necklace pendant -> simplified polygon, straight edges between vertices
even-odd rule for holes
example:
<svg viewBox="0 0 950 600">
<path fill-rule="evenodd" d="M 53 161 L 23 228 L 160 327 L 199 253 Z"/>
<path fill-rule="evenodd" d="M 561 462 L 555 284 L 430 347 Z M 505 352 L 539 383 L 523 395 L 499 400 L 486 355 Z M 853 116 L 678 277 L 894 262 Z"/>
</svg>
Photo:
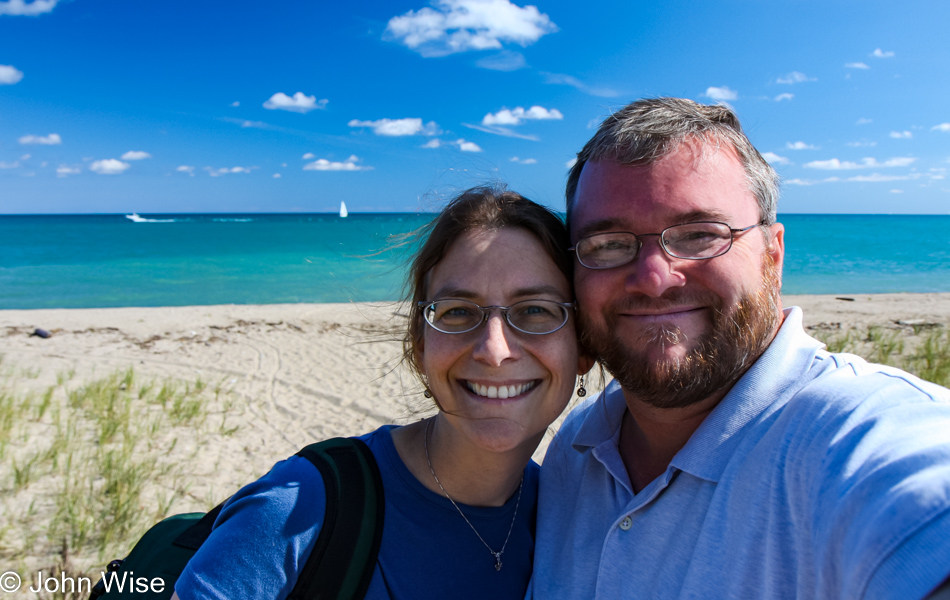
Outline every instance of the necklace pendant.
<svg viewBox="0 0 950 600">
<path fill-rule="evenodd" d="M 495 556 L 496 561 L 494 567 L 496 571 L 500 571 L 502 567 L 501 557 L 501 553 L 499 552 L 497 553 L 493 553 Z"/>
</svg>

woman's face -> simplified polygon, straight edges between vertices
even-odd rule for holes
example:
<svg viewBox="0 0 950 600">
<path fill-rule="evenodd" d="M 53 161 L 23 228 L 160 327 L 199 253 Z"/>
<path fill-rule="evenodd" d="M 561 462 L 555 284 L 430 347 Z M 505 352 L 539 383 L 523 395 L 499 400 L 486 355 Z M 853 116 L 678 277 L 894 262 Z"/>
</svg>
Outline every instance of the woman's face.
<svg viewBox="0 0 950 600">
<path fill-rule="evenodd" d="M 572 394 L 577 374 L 590 366 L 578 353 L 573 310 L 569 309 L 569 322 L 556 332 L 542 335 L 528 334 L 512 329 L 498 310 L 492 310 L 487 321 L 473 331 L 459 334 L 442 333 L 425 324 L 418 355 L 420 365 L 429 382 L 429 387 L 451 427 L 479 446 L 494 451 L 507 451 L 530 443 L 532 452 L 546 429 L 564 409 Z M 496 230 L 475 230 L 468 232 L 452 244 L 444 257 L 429 273 L 427 279 L 427 300 L 458 298 L 469 300 L 481 306 L 508 306 L 526 299 L 542 299 L 572 303 L 573 294 L 569 283 L 534 235 L 519 227 Z M 516 393 L 508 398 L 497 397 L 501 385 Z"/>
</svg>

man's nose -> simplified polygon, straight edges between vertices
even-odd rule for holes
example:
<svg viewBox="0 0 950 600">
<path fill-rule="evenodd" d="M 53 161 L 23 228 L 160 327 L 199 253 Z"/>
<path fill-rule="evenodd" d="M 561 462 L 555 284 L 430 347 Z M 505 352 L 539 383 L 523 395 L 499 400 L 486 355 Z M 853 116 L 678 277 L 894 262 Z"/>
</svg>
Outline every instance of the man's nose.
<svg viewBox="0 0 950 600">
<path fill-rule="evenodd" d="M 500 366 L 505 360 L 517 357 L 518 347 L 517 341 L 513 337 L 513 331 L 507 324 L 501 313 L 493 311 L 484 325 L 478 331 L 478 339 L 472 354 L 474 358 L 492 366 Z"/>
<path fill-rule="evenodd" d="M 640 293 L 650 297 L 660 297 L 669 289 L 685 286 L 686 280 L 685 276 L 681 271 L 683 259 L 679 259 L 669 256 L 661 246 L 661 239 L 657 236 L 650 236 L 643 240 L 639 252 L 635 259 L 625 266 L 627 270 L 625 282 L 626 290 L 630 293 Z"/>
</svg>

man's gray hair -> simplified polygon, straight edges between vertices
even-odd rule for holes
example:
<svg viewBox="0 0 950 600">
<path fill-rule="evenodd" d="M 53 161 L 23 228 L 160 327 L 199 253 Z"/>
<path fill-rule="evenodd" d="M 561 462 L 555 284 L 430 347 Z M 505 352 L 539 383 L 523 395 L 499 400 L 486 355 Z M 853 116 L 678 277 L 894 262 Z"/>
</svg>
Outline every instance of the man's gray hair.
<svg viewBox="0 0 950 600">
<path fill-rule="evenodd" d="M 609 161 L 624 165 L 643 166 L 651 164 L 674 152 L 682 143 L 691 139 L 698 139 L 703 145 L 729 143 L 736 152 L 743 166 L 751 193 L 757 198 L 761 220 L 769 226 L 776 221 L 777 203 L 779 195 L 779 178 L 776 172 L 754 147 L 743 132 L 737 116 L 728 107 L 721 105 L 703 105 L 686 99 L 670 98 L 637 100 L 602 121 L 597 132 L 578 154 L 577 159 L 570 172 L 566 186 L 567 215 L 570 224 L 577 187 L 581 172 L 587 162 Z"/>
</svg>

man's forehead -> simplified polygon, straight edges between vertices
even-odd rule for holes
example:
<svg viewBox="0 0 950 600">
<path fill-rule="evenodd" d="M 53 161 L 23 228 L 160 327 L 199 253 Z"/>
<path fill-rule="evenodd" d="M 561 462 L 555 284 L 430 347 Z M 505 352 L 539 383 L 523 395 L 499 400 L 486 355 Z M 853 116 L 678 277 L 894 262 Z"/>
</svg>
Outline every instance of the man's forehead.
<svg viewBox="0 0 950 600">
<path fill-rule="evenodd" d="M 576 192 L 570 225 L 572 238 L 604 230 L 630 229 L 634 224 L 646 221 L 656 227 L 694 221 L 711 220 L 729 223 L 744 212 L 758 212 L 757 202 L 751 193 L 744 169 L 735 152 L 729 147 L 700 147 L 694 144 L 682 144 L 678 150 L 648 165 L 626 165 L 609 161 L 592 161 L 584 166 Z"/>
</svg>

